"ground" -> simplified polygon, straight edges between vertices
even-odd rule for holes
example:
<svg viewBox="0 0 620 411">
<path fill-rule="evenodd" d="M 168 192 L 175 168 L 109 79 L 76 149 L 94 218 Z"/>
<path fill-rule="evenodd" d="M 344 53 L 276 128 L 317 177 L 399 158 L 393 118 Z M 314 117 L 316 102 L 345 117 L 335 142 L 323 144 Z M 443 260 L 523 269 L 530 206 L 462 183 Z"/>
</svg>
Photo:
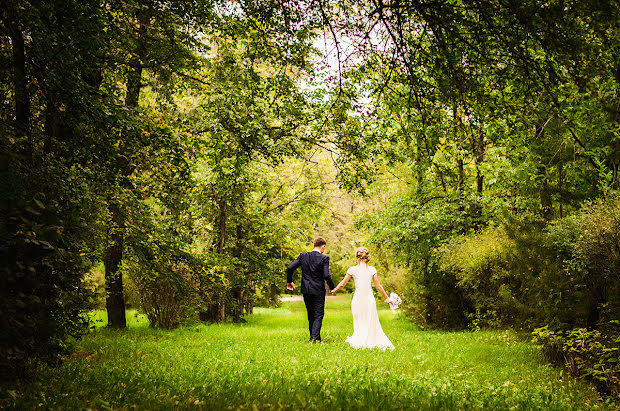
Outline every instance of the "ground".
<svg viewBox="0 0 620 411">
<path fill-rule="evenodd" d="M 558 410 L 608 408 L 614 407 L 600 401 L 595 391 L 588 385 L 564 378 L 562 372 L 545 364 L 536 347 L 513 332 L 505 331 L 451 332 L 421 330 L 399 313 L 390 311 L 385 304 L 380 304 L 380 317 L 384 330 L 396 347 L 393 351 L 357 350 L 351 348 L 343 341 L 352 331 L 349 296 L 328 298 L 321 344 L 307 344 L 307 326 L 303 301 L 285 301 L 280 308 L 260 308 L 242 324 L 189 325 L 173 331 L 152 330 L 142 315 L 131 313 L 128 330 L 120 331 L 98 327 L 76 344 L 78 349 L 57 368 L 42 367 L 35 381 L 2 389 L 2 407 L 17 409 L 184 409 L 382 409 L 427 409 L 444 410 L 477 409 Z M 97 325 L 104 324 L 103 312 L 94 316 Z"/>
</svg>

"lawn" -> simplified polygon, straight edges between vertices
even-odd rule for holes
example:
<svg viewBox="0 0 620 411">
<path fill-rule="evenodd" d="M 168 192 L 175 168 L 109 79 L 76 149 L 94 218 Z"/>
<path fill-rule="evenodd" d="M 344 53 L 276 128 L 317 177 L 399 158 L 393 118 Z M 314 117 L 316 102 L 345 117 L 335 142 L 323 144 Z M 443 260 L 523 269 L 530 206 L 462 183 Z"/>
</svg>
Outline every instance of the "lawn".
<svg viewBox="0 0 620 411">
<path fill-rule="evenodd" d="M 194 325 L 171 331 L 152 330 L 144 317 L 132 311 L 129 316 L 129 329 L 121 331 L 98 327 L 77 343 L 76 351 L 58 368 L 42 367 L 35 380 L 18 386 L 2 387 L 0 407 L 17 409 L 162 409 L 424 409 L 447 410 L 465 409 L 532 410 L 611 409 L 613 405 L 602 403 L 591 387 L 564 377 L 561 371 L 545 365 L 535 346 L 511 332 L 497 331 L 459 332 L 422 331 L 398 314 L 381 307 L 380 316 L 384 330 L 396 347 L 394 351 L 356 350 L 347 346 L 343 340 L 352 332 L 352 321 L 349 309 L 350 296 L 328 300 L 322 334 L 324 343 L 307 345 L 307 327 L 303 302 L 287 302 L 277 309 L 260 308 L 242 324 Z M 93 315 L 96 324 L 105 324 L 102 312 Z"/>
</svg>

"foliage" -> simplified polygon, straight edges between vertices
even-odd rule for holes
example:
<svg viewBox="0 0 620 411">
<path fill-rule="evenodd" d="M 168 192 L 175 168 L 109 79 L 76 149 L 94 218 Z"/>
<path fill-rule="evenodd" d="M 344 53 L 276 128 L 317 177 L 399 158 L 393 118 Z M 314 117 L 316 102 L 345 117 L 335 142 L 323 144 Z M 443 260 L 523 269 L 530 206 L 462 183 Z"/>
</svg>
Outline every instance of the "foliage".
<svg viewBox="0 0 620 411">
<path fill-rule="evenodd" d="M 582 211 L 559 222 L 550 228 L 550 236 L 556 248 L 564 268 L 563 275 L 572 286 L 586 321 L 584 325 L 590 329 L 597 328 L 605 331 L 612 322 L 620 319 L 620 198 L 615 197 L 608 200 L 596 202 L 585 207 Z"/>
<path fill-rule="evenodd" d="M 620 315 L 617 301 L 618 245 L 618 198 L 612 198 L 586 207 L 578 213 L 556 222 L 546 228 L 535 221 L 509 220 L 500 228 L 491 226 L 478 233 L 453 238 L 437 250 L 438 264 L 442 273 L 450 273 L 458 279 L 458 287 L 464 291 L 467 298 L 478 313 L 492 312 L 496 322 L 508 321 L 514 325 L 535 326 L 551 323 L 556 327 L 571 329 L 579 324 L 591 328 L 604 329 Z"/>
<path fill-rule="evenodd" d="M 151 329 L 143 315 L 127 317 L 131 326 L 122 332 L 100 326 L 80 341 L 78 349 L 57 369 L 41 368 L 39 379 L 17 386 L 0 386 L 0 407 L 30 408 L 38 405 L 61 408 L 98 407 L 121 408 L 125 407 L 190 409 L 201 408 L 316 409 L 455 409 L 549 409 L 554 410 L 613 409 L 614 403 L 603 403 L 587 385 L 563 377 L 561 372 L 543 364 L 534 345 L 507 331 L 451 332 L 420 330 L 405 319 L 391 312 L 385 304 L 378 306 L 382 327 L 397 347 L 394 351 L 353 350 L 343 341 L 351 332 L 350 297 L 327 300 L 323 344 L 306 345 L 305 313 L 302 302 L 288 303 L 277 309 L 258 308 L 245 324 L 231 324 L 187 326 L 171 331 Z M 105 313 L 97 312 L 94 317 L 97 325 L 105 325 Z"/>
<path fill-rule="evenodd" d="M 583 292 L 563 274 L 564 262 L 544 227 L 555 218 L 562 218 L 580 209 L 586 200 L 608 195 L 618 188 L 618 125 L 617 35 L 619 7 L 611 2 L 558 5 L 524 0 L 511 4 L 495 2 L 491 8 L 472 1 L 367 4 L 353 0 L 336 4 L 322 2 L 325 18 L 338 54 L 340 78 L 333 84 L 332 117 L 336 125 L 347 124 L 332 139 L 344 164 L 341 175 L 345 185 L 367 191 L 374 172 L 382 170 L 409 188 L 362 218 L 378 245 L 410 265 L 408 310 L 417 321 L 442 326 L 466 326 L 468 321 L 463 314 L 485 316 L 493 322 L 504 315 L 492 314 L 503 300 L 504 309 L 519 313 L 518 317 L 506 317 L 526 328 L 550 322 L 573 323 L 579 316 L 571 308 L 583 313 Z M 487 276 L 488 295 L 467 289 L 467 270 L 476 270 L 463 258 L 455 265 L 438 266 L 438 250 L 447 242 L 457 252 L 452 240 L 482 229 L 492 220 L 497 226 L 508 219 L 507 241 L 515 244 L 510 250 L 497 249 L 500 255 L 493 255 L 493 241 L 472 236 L 463 247 L 473 247 L 480 240 L 481 253 L 497 263 L 477 278 Z M 457 274 L 463 275 L 461 288 Z M 493 276 L 504 278 L 493 283 Z M 615 17 L 601 20 L 602 15 Z"/>
<path fill-rule="evenodd" d="M 481 215 L 474 211 L 481 208 L 480 202 L 487 201 L 476 196 L 469 197 L 454 195 L 448 195 L 419 200 L 414 193 L 391 204 L 388 209 L 375 212 L 362 218 L 360 225 L 372 230 L 372 241 L 376 246 L 388 249 L 403 263 L 410 267 L 409 278 L 409 285 L 405 290 L 405 309 L 416 322 L 431 325 L 459 328 L 466 327 L 468 323 L 465 313 L 470 311 L 470 303 L 465 300 L 461 290 L 457 286 L 458 279 L 453 271 L 442 272 L 438 263 L 436 247 L 457 235 L 468 232 L 481 223 L 491 218 L 497 211 L 490 207 L 485 207 Z"/>
<path fill-rule="evenodd" d="M 539 346 L 547 360 L 556 365 L 563 366 L 571 377 L 583 377 L 592 382 L 601 392 L 620 399 L 620 366 L 618 362 L 620 355 L 620 335 L 616 330 L 615 336 L 604 335 L 600 331 L 594 330 L 590 331 L 584 328 L 554 331 L 545 326 L 534 330 L 533 335 L 533 342 Z"/>
<path fill-rule="evenodd" d="M 549 238 L 552 242 L 556 257 L 561 260 L 561 270 L 555 273 L 556 284 L 562 284 L 562 288 L 550 288 L 551 295 L 560 295 L 561 299 L 553 298 L 549 300 L 555 309 L 551 311 L 555 315 L 547 319 L 548 323 L 534 331 L 535 341 L 541 346 L 546 357 L 553 363 L 564 366 L 571 375 L 582 376 L 591 381 L 605 394 L 618 396 L 620 392 L 618 357 L 620 342 L 618 288 L 620 229 L 618 222 L 620 200 L 616 197 L 605 201 L 600 201 L 587 205 L 581 212 L 560 221 L 549 228 Z M 568 309 L 569 315 L 563 314 Z"/>
<path fill-rule="evenodd" d="M 146 314 L 151 326 L 167 329 L 175 328 L 188 319 L 196 318 L 196 312 L 192 313 L 197 300 L 199 273 L 206 271 L 201 261 L 175 248 L 173 244 L 167 244 L 165 236 L 159 236 L 150 240 L 145 241 L 132 247 L 133 255 L 125 257 L 122 272 L 132 281 L 140 303 L 141 310 Z"/>
<path fill-rule="evenodd" d="M 54 361 L 87 326 L 81 314 L 90 306 L 89 287 L 84 280 L 84 275 L 92 265 L 102 260 L 109 233 L 123 233 L 123 224 L 108 216 L 105 210 L 135 188 L 126 176 L 152 154 L 169 149 L 170 133 L 153 132 L 162 130 L 144 117 L 124 108 L 122 98 L 126 88 L 122 78 L 128 65 L 135 66 L 136 61 L 128 62 L 122 50 L 134 47 L 125 30 L 131 31 L 129 19 L 121 18 L 123 11 L 134 11 L 142 7 L 134 2 L 125 2 L 126 10 L 116 9 L 117 3 L 103 5 L 100 1 L 34 2 L 10 1 L 3 9 L 0 18 L 2 75 L 0 79 L 3 92 L 0 150 L 2 158 L 2 257 L 6 272 L 2 303 L 3 323 L 3 368 L 9 376 L 15 376 L 23 366 L 41 359 Z M 173 39 L 169 30 L 165 39 Z"/>
<path fill-rule="evenodd" d="M 509 325 L 515 323 L 515 314 L 521 314 L 519 309 L 524 309 L 515 304 L 515 294 L 519 295 L 520 281 L 510 273 L 510 262 L 513 257 L 515 244 L 506 236 L 505 229 L 491 226 L 483 231 L 466 237 L 456 238 L 438 250 L 438 262 L 439 268 L 445 275 L 449 273 L 455 276 L 457 280 L 456 286 L 463 291 L 464 298 L 473 311 L 468 313 L 473 327 L 488 326 Z M 524 316 L 518 315 L 519 320 Z"/>
<path fill-rule="evenodd" d="M 0 135 L 1 182 L 0 251 L 5 269 L 0 317 L 6 332 L 0 352 L 10 374 L 29 358 L 54 358 L 85 327 L 80 315 L 90 302 L 83 273 L 104 261 L 109 325 L 125 327 L 123 268 L 153 326 L 170 328 L 197 314 L 204 320 L 241 322 L 258 301 L 277 305 L 285 266 L 317 234 L 327 235 L 335 277 L 342 277 L 354 247 L 372 241 L 384 273 L 397 266 L 394 286 L 402 287 L 408 315 L 421 324 L 457 328 L 497 324 L 528 328 L 546 324 L 557 329 L 612 329 L 620 311 L 618 230 L 619 142 L 618 5 L 612 1 L 560 3 L 525 0 L 487 4 L 470 0 L 415 2 L 314 1 L 310 2 L 122 0 L 110 3 L 97 0 L 37 1 L 10 0 L 0 13 Z M 327 60 L 317 63 L 316 35 L 322 30 L 330 35 L 338 58 L 337 76 Z M 337 189 L 341 187 L 370 196 L 361 201 Z M 612 199 L 580 210 L 585 202 L 601 197 Z M 361 202 L 358 227 L 350 231 L 352 217 Z M 324 170 L 330 161 L 337 165 L 336 173 Z M 397 178 L 395 183 L 384 184 L 385 176 Z"/>
<path fill-rule="evenodd" d="M 480 232 L 453 239 L 437 250 L 440 273 L 454 275 L 458 281 L 453 285 L 460 290 L 469 310 L 464 313 L 472 319 L 472 326 L 508 326 L 524 329 L 539 327 L 533 332 L 550 362 L 568 367 L 571 375 L 584 376 L 595 381 L 598 388 L 606 394 L 617 394 L 617 378 L 616 363 L 618 330 L 617 324 L 620 313 L 618 309 L 618 253 L 620 228 L 618 224 L 619 202 L 618 197 L 588 205 L 578 213 L 558 221 L 547 227 L 533 221 L 513 221 L 502 227 L 491 226 Z M 449 294 L 440 294 L 436 297 L 448 298 Z"/>
<path fill-rule="evenodd" d="M 0 323 L 3 331 L 0 340 L 0 360 L 2 364 L 2 378 L 14 378 L 26 372 L 38 361 L 58 362 L 58 354 L 66 351 L 69 337 L 76 337 L 86 330 L 88 323 L 82 311 L 90 306 L 91 294 L 84 281 L 84 274 L 90 265 L 85 253 L 92 254 L 97 238 L 95 225 L 87 225 L 88 217 L 96 219 L 102 210 L 84 181 L 88 174 L 78 169 L 67 169 L 53 162 L 43 169 L 34 170 L 21 167 L 13 158 L 4 155 L 0 172 L 0 259 L 3 272 L 0 287 Z M 64 181 L 62 185 L 52 184 L 57 180 Z M 26 185 L 32 191 L 22 191 Z"/>
</svg>

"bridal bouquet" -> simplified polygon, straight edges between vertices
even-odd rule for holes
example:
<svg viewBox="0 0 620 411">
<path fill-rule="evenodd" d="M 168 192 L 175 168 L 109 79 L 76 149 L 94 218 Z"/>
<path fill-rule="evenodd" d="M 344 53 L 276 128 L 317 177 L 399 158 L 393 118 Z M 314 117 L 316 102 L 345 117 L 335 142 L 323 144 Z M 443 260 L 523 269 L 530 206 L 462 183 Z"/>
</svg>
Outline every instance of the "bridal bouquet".
<svg viewBox="0 0 620 411">
<path fill-rule="evenodd" d="M 391 298 L 393 302 L 389 304 L 390 308 L 393 310 L 399 309 L 398 308 L 399 306 L 402 301 L 401 299 L 396 293 L 392 292 L 391 291 L 390 298 Z"/>
</svg>

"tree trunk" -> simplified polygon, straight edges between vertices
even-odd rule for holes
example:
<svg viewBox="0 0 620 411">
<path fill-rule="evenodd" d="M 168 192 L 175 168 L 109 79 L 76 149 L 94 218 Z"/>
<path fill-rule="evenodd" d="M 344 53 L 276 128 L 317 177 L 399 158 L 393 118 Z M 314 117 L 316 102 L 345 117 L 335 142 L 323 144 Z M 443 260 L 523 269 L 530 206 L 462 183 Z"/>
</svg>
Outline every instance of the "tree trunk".
<svg viewBox="0 0 620 411">
<path fill-rule="evenodd" d="M 139 101 L 139 95 L 141 87 L 142 68 L 138 62 L 134 62 L 134 67 L 131 68 L 127 76 L 127 89 L 125 101 L 125 105 L 129 107 L 138 107 Z"/>
<path fill-rule="evenodd" d="M 474 223 L 477 228 L 480 225 L 482 216 L 482 207 L 481 198 L 483 191 L 483 181 L 484 177 L 482 174 L 480 167 L 484 160 L 485 135 L 484 131 L 481 127 L 478 131 L 478 136 L 473 136 L 473 148 L 476 173 L 476 187 L 477 197 L 475 208 L 475 215 L 480 219 Z"/>
<path fill-rule="evenodd" d="M 588 306 L 588 311 L 586 319 L 586 328 L 591 331 L 596 329 L 598 325 L 600 315 L 598 306 L 595 302 L 591 301 Z"/>
<path fill-rule="evenodd" d="M 216 322 L 221 323 L 225 322 L 226 318 L 226 305 L 224 300 L 222 298 L 218 304 Z"/>
<path fill-rule="evenodd" d="M 223 254 L 225 248 L 226 236 L 227 214 L 227 209 L 228 203 L 224 200 L 220 200 L 218 206 L 219 204 L 218 233 L 218 238 L 217 251 L 219 254 Z M 226 302 L 223 294 L 218 298 L 214 311 L 214 315 L 213 319 L 218 323 L 223 323 L 226 319 Z"/>
<path fill-rule="evenodd" d="M 125 226 L 125 217 L 118 205 L 110 202 L 108 208 L 112 217 L 113 229 L 108 231 L 110 236 L 110 244 L 105 251 L 105 277 L 108 294 L 106 301 L 106 306 L 108 313 L 108 325 L 115 328 L 122 328 L 126 327 L 124 292 L 121 273 L 118 273 L 123 254 L 123 248 L 124 234 L 122 230 Z M 146 26 L 148 20 L 144 13 L 139 12 L 137 16 L 138 24 L 138 44 L 135 57 L 133 60 L 131 69 L 127 76 L 127 89 L 125 101 L 125 105 L 131 108 L 136 108 L 139 104 L 139 95 L 142 84 L 142 60 L 145 54 L 144 38 L 146 33 Z M 117 160 L 120 174 L 128 177 L 134 169 L 123 152 L 122 146 Z"/>
<path fill-rule="evenodd" d="M 619 178 L 618 168 L 620 164 L 620 143 L 616 138 L 611 144 L 612 152 L 610 156 L 610 168 L 612 171 L 612 177 L 611 186 L 617 188 L 618 184 Z M 617 126 L 620 122 L 620 87 L 616 87 L 616 100 L 615 107 L 613 107 L 613 113 L 611 117 Z M 615 79 L 617 84 L 620 85 L 620 63 L 618 63 L 616 67 L 615 74 Z"/>
<path fill-rule="evenodd" d="M 251 277 L 249 280 L 249 287 L 250 291 L 248 296 L 246 296 L 245 303 L 245 308 L 248 315 L 254 314 L 253 313 L 254 304 L 255 288 L 254 281 Z"/>
<path fill-rule="evenodd" d="M 424 173 L 422 147 L 423 142 L 421 136 L 417 134 L 416 141 L 416 182 L 417 180 L 416 192 L 419 196 L 423 193 L 424 187 Z"/>
<path fill-rule="evenodd" d="M 480 170 L 480 165 L 484 162 L 485 135 L 483 130 L 481 129 L 479 133 L 479 137 L 475 145 L 476 149 L 475 154 L 476 155 L 475 160 L 477 175 L 476 179 L 477 183 L 477 192 L 480 196 L 483 192 L 483 180 L 484 176 L 482 174 Z"/>
<path fill-rule="evenodd" d="M 461 154 L 457 152 L 457 183 L 458 205 L 458 210 L 461 212 L 465 211 L 462 202 L 463 191 L 465 178 L 464 173 L 464 162 Z M 455 141 L 458 141 L 458 131 L 460 120 L 457 121 L 458 109 L 457 111 L 457 106 L 453 101 L 453 115 L 454 127 L 453 132 Z"/>
<path fill-rule="evenodd" d="M 123 242 L 124 238 L 123 233 L 125 219 L 118 204 L 110 203 L 108 207 L 112 221 L 112 225 L 108 229 L 108 236 L 110 243 L 106 248 L 104 257 L 106 290 L 107 294 L 106 301 L 106 308 L 108 316 L 108 326 L 115 328 L 126 328 L 125 308 L 124 293 L 122 275 L 119 271 L 119 267 L 122 260 L 123 252 Z"/>
<path fill-rule="evenodd" d="M 244 287 L 242 283 L 236 283 L 233 287 L 232 291 L 235 305 L 233 311 L 233 322 L 239 323 L 243 314 L 243 289 Z M 243 245 L 242 244 L 244 234 L 242 224 L 237 224 L 236 231 L 236 242 L 234 251 L 233 256 L 239 259 L 241 258 L 242 254 Z M 238 271 L 242 271 L 242 267 L 238 266 L 237 269 Z"/>
<path fill-rule="evenodd" d="M 540 181 L 540 215 L 547 221 L 553 220 L 553 207 L 551 193 L 551 189 L 549 185 L 548 174 L 547 166 L 542 163 L 537 166 L 537 171 Z M 544 131 L 542 127 L 536 124 L 536 136 L 540 136 L 542 138 Z"/>
<path fill-rule="evenodd" d="M 560 162 L 558 165 L 558 186 L 559 206 L 559 218 L 562 219 L 563 217 L 563 200 L 562 196 L 563 184 L 563 164 Z"/>
<path fill-rule="evenodd" d="M 539 165 L 538 170 L 539 177 L 541 178 L 540 193 L 541 215 L 545 220 L 549 221 L 553 219 L 553 207 L 551 194 L 551 190 L 549 184 L 546 165 Z"/>
<path fill-rule="evenodd" d="M 15 135 L 17 139 L 22 138 L 26 139 L 28 146 L 26 154 L 32 164 L 33 158 L 33 144 L 30 129 L 30 100 L 27 87 L 28 79 L 27 81 L 25 46 L 23 34 L 19 26 L 19 18 L 15 12 L 9 12 L 8 24 L 7 26 L 12 46 L 13 78 L 14 91 L 15 95 Z"/>
<path fill-rule="evenodd" d="M 226 238 L 227 206 L 227 202 L 224 200 L 220 200 L 218 205 L 219 205 L 218 231 L 218 241 L 217 252 L 221 254 L 224 252 Z"/>
<path fill-rule="evenodd" d="M 130 64 L 130 70 L 127 76 L 127 89 L 125 101 L 125 105 L 134 108 L 139 106 L 139 95 L 142 84 L 141 82 L 143 67 L 143 60 L 146 54 L 146 44 L 145 46 L 146 29 L 149 22 L 148 16 L 143 11 L 139 11 L 136 16 L 138 22 L 137 45 L 135 55 Z"/>
<path fill-rule="evenodd" d="M 44 148 L 44 152 L 48 154 L 55 151 L 55 146 L 54 141 L 59 138 L 61 128 L 59 114 L 52 101 L 49 98 L 46 103 L 45 116 L 44 129 L 45 135 Z"/>
<path fill-rule="evenodd" d="M 464 162 L 461 156 L 457 160 L 458 179 L 457 184 L 458 201 L 459 207 L 458 206 L 459 211 L 463 212 L 464 208 L 462 203 L 463 189 L 465 177 L 464 176 Z"/>
<path fill-rule="evenodd" d="M 240 287 L 236 287 L 233 291 L 233 296 L 235 307 L 234 305 L 233 314 L 233 319 L 232 319 L 234 323 L 239 323 L 241 320 L 243 308 L 243 295 L 241 290 Z"/>
</svg>

